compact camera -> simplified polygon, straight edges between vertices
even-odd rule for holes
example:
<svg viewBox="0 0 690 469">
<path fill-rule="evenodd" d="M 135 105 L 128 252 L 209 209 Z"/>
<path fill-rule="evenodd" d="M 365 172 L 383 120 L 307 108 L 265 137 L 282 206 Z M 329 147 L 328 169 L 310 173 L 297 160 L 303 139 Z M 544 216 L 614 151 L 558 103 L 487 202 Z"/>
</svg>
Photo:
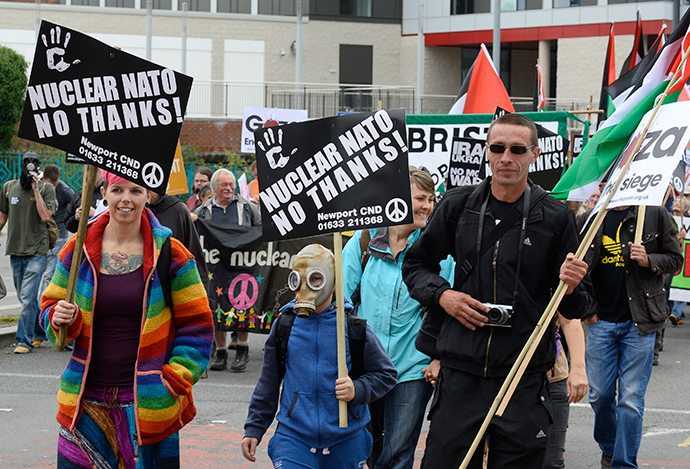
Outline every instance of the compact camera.
<svg viewBox="0 0 690 469">
<path fill-rule="evenodd" d="M 486 325 L 500 327 L 511 327 L 511 320 L 513 312 L 513 307 L 506 305 L 499 305 L 487 303 L 483 304 L 489 308 L 488 312 L 479 311 L 489 319 Z"/>
</svg>

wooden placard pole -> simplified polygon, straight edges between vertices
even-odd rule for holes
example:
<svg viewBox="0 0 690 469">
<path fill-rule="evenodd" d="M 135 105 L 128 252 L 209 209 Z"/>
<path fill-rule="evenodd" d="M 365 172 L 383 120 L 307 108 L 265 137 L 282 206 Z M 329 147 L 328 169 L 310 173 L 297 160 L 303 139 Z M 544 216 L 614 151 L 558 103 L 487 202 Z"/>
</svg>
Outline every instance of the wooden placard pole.
<svg viewBox="0 0 690 469">
<path fill-rule="evenodd" d="M 344 302 L 344 287 L 343 274 L 342 251 L 342 234 L 338 232 L 333 234 L 334 238 L 335 274 L 335 284 L 337 315 L 337 350 L 338 372 L 338 378 L 348 377 L 346 355 L 345 321 Z M 347 406 L 347 402 L 343 401 L 339 401 L 339 424 L 340 428 L 348 428 Z"/>
<path fill-rule="evenodd" d="M 547 307 L 506 378 L 464 459 L 460 465 L 460 469 L 466 469 L 473 455 L 480 443 L 493 417 L 503 415 L 497 413 L 499 406 L 504 411 L 508 403 L 544 333 L 555 314 L 568 286 L 561 280 Z M 607 207 L 609 203 L 625 176 L 629 167 L 638 151 L 668 92 L 676 80 L 690 52 L 689 48 L 685 53 L 673 77 L 669 82 L 663 94 L 658 97 L 652 113 L 641 134 L 643 138 L 639 138 L 635 143 L 630 157 L 623 167 L 611 190 L 602 203 L 602 207 Z M 598 213 L 578 248 L 576 258 L 582 260 L 609 209 L 602 209 Z"/>
<path fill-rule="evenodd" d="M 82 208 L 72 260 L 65 299 L 69 303 L 73 303 L 75 293 L 77 278 L 82 256 L 87 224 L 89 219 L 89 215 L 98 168 L 91 165 L 86 166 L 87 174 L 82 190 L 81 208 Z M 61 324 L 56 345 L 56 349 L 61 352 L 64 348 L 69 324 Z"/>
<path fill-rule="evenodd" d="M 644 220 L 646 213 L 646 205 L 641 205 L 643 206 L 639 206 L 636 224 L 636 229 L 634 239 L 634 244 L 641 244 L 643 231 Z"/>
</svg>

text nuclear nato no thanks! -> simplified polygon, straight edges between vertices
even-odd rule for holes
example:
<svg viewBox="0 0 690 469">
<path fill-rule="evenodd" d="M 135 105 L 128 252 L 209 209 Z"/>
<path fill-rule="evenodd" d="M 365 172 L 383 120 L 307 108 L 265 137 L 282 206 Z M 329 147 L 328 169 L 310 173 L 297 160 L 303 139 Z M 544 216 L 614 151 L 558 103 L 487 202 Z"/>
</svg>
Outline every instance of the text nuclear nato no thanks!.
<svg viewBox="0 0 690 469">
<path fill-rule="evenodd" d="M 70 134 L 69 120 L 66 108 L 72 107 L 79 116 L 83 133 L 110 131 L 179 123 L 183 121 L 180 97 L 175 95 L 178 89 L 175 73 L 170 69 L 121 74 L 119 84 L 116 76 L 100 76 L 60 81 L 29 86 L 27 91 L 39 138 L 52 137 L 53 131 L 62 136 Z M 46 110 L 54 109 L 51 116 Z"/>
<path fill-rule="evenodd" d="M 388 164 L 384 160 L 391 162 L 407 150 L 404 140 L 397 129 L 393 131 L 393 122 L 385 111 L 380 111 L 376 115 L 370 117 L 338 136 L 337 143 L 329 142 L 324 147 L 262 192 L 261 199 L 267 211 L 271 213 L 282 205 L 288 203 L 292 198 L 305 192 L 318 210 L 323 207 L 323 199 L 326 203 Z M 343 163 L 343 152 L 347 155 L 348 160 Z"/>
</svg>

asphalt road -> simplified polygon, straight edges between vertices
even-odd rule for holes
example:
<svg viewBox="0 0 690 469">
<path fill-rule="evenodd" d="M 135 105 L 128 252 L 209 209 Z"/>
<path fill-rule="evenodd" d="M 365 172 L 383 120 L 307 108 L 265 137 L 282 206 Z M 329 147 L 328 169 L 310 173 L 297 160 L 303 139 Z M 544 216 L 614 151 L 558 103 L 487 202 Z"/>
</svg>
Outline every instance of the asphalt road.
<svg viewBox="0 0 690 469">
<path fill-rule="evenodd" d="M 58 425 L 55 420 L 58 378 L 68 359 L 68 352 L 59 352 L 45 344 L 28 355 L 13 355 L 11 347 L 0 348 L 0 467 L 4 469 L 25 468 L 54 468 Z M 258 463 L 251 464 L 242 459 L 239 448 L 243 424 L 252 390 L 259 376 L 264 336 L 250 335 L 250 360 L 245 373 L 211 372 L 209 378 L 201 380 L 194 388 L 195 401 L 198 411 L 197 418 L 181 432 L 183 468 L 245 468 L 268 469 L 272 467 L 265 451 L 265 443 L 259 446 Z M 690 401 L 688 395 L 690 360 L 686 358 L 690 347 L 690 325 L 668 328 L 660 366 L 655 367 L 647 394 L 644 429 L 639 457 L 640 468 L 669 468 L 690 467 Z M 567 468 L 598 468 L 600 451 L 592 438 L 593 414 L 588 404 L 572 405 L 566 452 Z M 417 450 L 417 467 L 422 455 L 426 425 Z"/>
</svg>

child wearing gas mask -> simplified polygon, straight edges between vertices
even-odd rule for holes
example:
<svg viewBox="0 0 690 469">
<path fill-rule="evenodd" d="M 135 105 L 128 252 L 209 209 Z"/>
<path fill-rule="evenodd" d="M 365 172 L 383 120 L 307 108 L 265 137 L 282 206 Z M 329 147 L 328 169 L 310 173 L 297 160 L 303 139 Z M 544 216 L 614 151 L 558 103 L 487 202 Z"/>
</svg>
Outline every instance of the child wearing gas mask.
<svg viewBox="0 0 690 469">
<path fill-rule="evenodd" d="M 347 322 L 347 358 L 349 377 L 338 378 L 337 359 L 335 284 L 335 260 L 333 254 L 321 245 L 312 244 L 298 252 L 287 284 L 296 294 L 295 299 L 282 308 L 266 342 L 262 371 L 251 400 L 243 439 L 241 444 L 243 456 L 251 462 L 256 462 L 256 448 L 277 412 L 281 383 L 283 388 L 278 415 L 279 424 L 268 445 L 268 453 L 275 466 L 284 469 L 300 468 L 333 469 L 363 467 L 372 447 L 372 437 L 364 426 L 370 419 L 368 403 L 383 396 L 396 385 L 397 372 L 374 332 L 362 319 L 351 317 Z M 348 402 L 348 427 L 343 429 L 339 426 L 339 400 Z M 344 302 L 346 317 L 354 311 L 347 297 Z"/>
</svg>

